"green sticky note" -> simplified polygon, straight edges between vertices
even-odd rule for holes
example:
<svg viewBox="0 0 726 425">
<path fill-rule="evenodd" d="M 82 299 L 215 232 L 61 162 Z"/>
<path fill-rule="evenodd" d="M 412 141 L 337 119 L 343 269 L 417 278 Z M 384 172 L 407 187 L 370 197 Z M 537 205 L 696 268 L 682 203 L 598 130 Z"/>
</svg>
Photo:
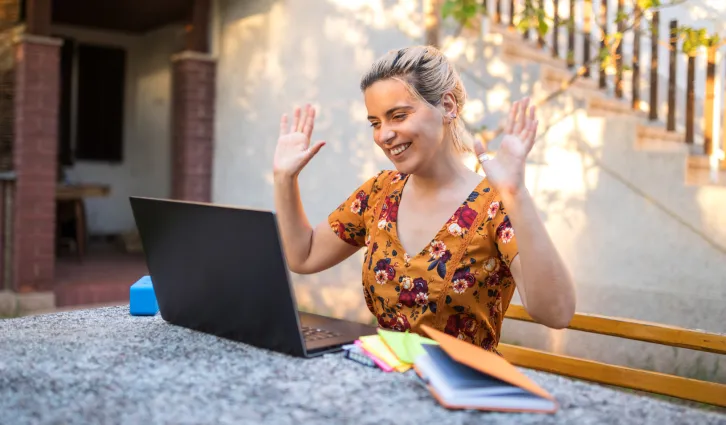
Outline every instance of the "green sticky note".
<svg viewBox="0 0 726 425">
<path fill-rule="evenodd" d="M 412 362 L 420 355 L 425 353 L 422 344 L 437 345 L 439 344 L 435 341 L 417 334 L 408 334 L 408 337 L 405 339 L 408 355 Z"/>
<path fill-rule="evenodd" d="M 437 343 L 430 339 L 414 333 L 404 332 L 390 331 L 382 329 L 378 329 L 378 333 L 386 344 L 403 363 L 413 364 L 417 356 L 424 353 L 424 349 L 422 348 L 422 344 L 431 344 L 436 345 Z"/>
</svg>

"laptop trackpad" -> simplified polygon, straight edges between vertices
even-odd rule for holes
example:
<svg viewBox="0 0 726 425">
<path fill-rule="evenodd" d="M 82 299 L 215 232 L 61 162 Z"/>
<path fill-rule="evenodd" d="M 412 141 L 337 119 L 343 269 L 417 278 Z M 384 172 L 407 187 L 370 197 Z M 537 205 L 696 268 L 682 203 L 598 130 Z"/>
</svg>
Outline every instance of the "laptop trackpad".
<svg viewBox="0 0 726 425">
<path fill-rule="evenodd" d="M 312 349 L 352 343 L 362 335 L 370 335 L 376 333 L 376 328 L 358 323 L 318 315 L 309 313 L 300 312 L 300 321 L 305 342 L 308 349 Z"/>
</svg>

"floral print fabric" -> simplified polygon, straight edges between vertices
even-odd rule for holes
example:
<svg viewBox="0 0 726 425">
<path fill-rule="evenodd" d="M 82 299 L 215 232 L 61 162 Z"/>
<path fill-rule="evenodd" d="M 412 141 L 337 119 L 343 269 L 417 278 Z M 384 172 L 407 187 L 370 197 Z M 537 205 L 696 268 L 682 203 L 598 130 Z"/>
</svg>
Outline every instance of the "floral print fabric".
<svg viewBox="0 0 726 425">
<path fill-rule="evenodd" d="M 426 248 L 417 253 L 407 253 L 397 239 L 397 215 L 402 193 L 409 176 L 393 171 L 384 171 L 366 182 L 328 216 L 331 229 L 344 241 L 352 245 L 366 248 L 363 267 L 363 290 L 367 306 L 382 328 L 421 333 L 420 326 L 425 324 L 494 352 L 498 343 L 503 316 L 514 292 L 514 282 L 509 267 L 517 252 L 516 239 L 504 205 L 495 191 L 485 178 L 442 226 Z"/>
</svg>

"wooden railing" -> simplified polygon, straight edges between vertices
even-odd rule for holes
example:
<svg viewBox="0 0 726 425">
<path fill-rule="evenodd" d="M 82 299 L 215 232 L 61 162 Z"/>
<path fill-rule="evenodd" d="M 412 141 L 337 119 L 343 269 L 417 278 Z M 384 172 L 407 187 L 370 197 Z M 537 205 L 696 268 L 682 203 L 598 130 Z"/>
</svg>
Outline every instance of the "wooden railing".
<svg viewBox="0 0 726 425">
<path fill-rule="evenodd" d="M 716 65 L 718 46 L 704 46 L 684 53 L 682 37 L 678 36 L 678 23 L 675 19 L 666 24 L 669 30 L 661 30 L 660 11 L 654 9 L 646 13 L 638 8 L 634 0 L 484 0 L 491 8 L 493 22 L 508 26 L 512 30 L 517 27 L 515 20 L 521 10 L 528 4 L 554 11 L 548 18 L 549 34 L 537 34 L 537 45 L 541 48 L 549 48 L 552 56 L 564 59 L 571 70 L 579 69 L 583 78 L 597 78 L 599 87 L 604 90 L 610 83 L 615 97 L 621 99 L 628 97 L 634 110 L 646 109 L 650 120 L 659 120 L 659 78 L 667 78 L 666 112 L 664 117 L 667 131 L 676 131 L 678 127 L 685 129 L 685 140 L 689 145 L 695 142 L 697 125 L 695 80 L 697 76 L 705 80 L 705 92 L 701 99 L 703 114 L 702 131 L 704 154 L 710 156 L 717 152 L 718 143 L 714 141 L 714 126 L 721 115 L 715 112 L 721 107 L 715 103 L 715 87 L 716 79 L 726 82 L 726 77 L 716 74 Z M 613 69 L 601 67 L 599 51 L 605 48 L 608 34 L 612 35 L 616 31 L 624 33 L 626 42 L 617 44 Z M 685 98 L 679 103 L 685 104 L 685 110 L 677 114 L 679 80 L 685 91 Z M 626 67 L 632 70 L 629 74 L 631 90 L 626 94 L 623 87 L 626 76 Z M 686 59 L 686 75 L 678 75 L 678 62 Z M 628 21 L 615 23 L 616 17 L 623 13 L 631 16 Z M 560 33 L 567 30 L 566 46 L 561 46 Z M 668 50 L 667 58 L 659 58 L 659 46 Z M 641 90 L 648 85 L 647 102 L 645 106 Z M 721 131 L 723 143 L 721 150 L 726 152 L 726 131 Z M 530 33 L 534 29 L 523 32 L 523 39 L 534 40 Z M 726 108 L 723 108 L 724 125 L 720 128 L 726 129 Z M 645 62 L 641 60 L 645 52 L 651 59 Z M 642 49 L 649 38 L 651 49 Z M 706 65 L 701 67 L 699 57 L 704 57 Z M 668 70 L 660 74 L 658 64 Z M 581 42 L 582 49 L 575 48 Z M 646 72 L 644 64 L 650 68 Z M 597 68 L 597 76 L 592 73 Z M 679 127 L 677 120 L 682 120 Z"/>
<path fill-rule="evenodd" d="M 726 385 L 649 371 L 614 365 L 501 343 L 498 348 L 505 358 L 516 365 L 600 383 L 665 395 L 719 406 L 726 407 Z M 726 355 L 726 335 L 716 334 L 627 319 L 605 317 L 577 313 L 571 321 L 568 329 L 641 341 Z M 510 305 L 506 313 L 507 318 L 520 321 L 535 322 L 521 305 Z"/>
</svg>

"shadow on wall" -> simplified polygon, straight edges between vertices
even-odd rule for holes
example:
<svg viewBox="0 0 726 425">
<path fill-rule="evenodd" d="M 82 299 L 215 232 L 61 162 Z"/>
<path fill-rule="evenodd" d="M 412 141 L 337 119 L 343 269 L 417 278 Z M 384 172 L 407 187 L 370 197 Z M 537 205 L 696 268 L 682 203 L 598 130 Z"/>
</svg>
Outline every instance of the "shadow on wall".
<svg viewBox="0 0 726 425">
<path fill-rule="evenodd" d="M 726 274 L 725 254 L 707 243 L 698 232 L 706 233 L 695 189 L 683 188 L 683 159 L 667 154 L 635 152 L 635 120 L 631 117 L 596 118 L 587 116 L 583 102 L 568 94 L 543 107 L 539 116 L 544 130 L 528 162 L 527 182 L 553 239 L 572 270 L 578 286 L 578 311 L 627 317 L 723 332 L 723 305 L 726 293 L 719 283 Z M 390 164 L 373 144 L 358 83 L 371 61 L 388 50 L 421 42 L 419 1 L 356 2 L 336 0 L 274 2 L 276 1 L 221 2 L 214 191 L 215 202 L 273 209 L 271 165 L 281 113 L 310 100 L 320 111 L 314 137 L 329 143 L 302 173 L 300 185 L 305 208 L 312 224 L 320 222 L 363 181 Z M 627 342 L 613 344 L 610 338 L 505 321 L 503 339 L 524 345 L 637 367 L 652 367 L 665 372 L 701 375 L 724 381 L 726 365 L 709 356 Z M 468 39 L 450 54 L 462 73 L 470 99 L 464 116 L 472 128 L 496 128 L 512 101 L 540 91 L 538 64 L 515 65 L 503 62 L 496 45 Z M 360 288 L 361 252 L 338 266 L 314 276 L 295 276 L 295 288 L 301 309 L 371 323 Z M 646 189 L 658 191 L 656 199 L 648 198 Z"/>
<path fill-rule="evenodd" d="M 682 154 L 633 151 L 636 120 L 629 117 L 594 119 L 586 115 L 582 109 L 575 110 L 562 98 L 541 111 L 547 126 L 539 141 L 528 170 L 528 183 L 551 234 L 574 274 L 578 290 L 578 311 L 631 318 L 723 333 L 723 308 L 724 292 L 720 278 L 726 271 L 723 260 L 724 252 L 713 247 L 698 230 L 705 228 L 698 214 L 682 214 L 691 218 L 686 228 L 665 202 L 661 203 L 640 191 L 650 185 L 674 185 L 671 189 L 680 203 L 689 201 L 698 212 L 697 189 L 683 187 L 681 170 L 684 165 Z M 726 381 L 726 363 L 721 356 L 630 341 L 572 331 L 554 331 L 535 325 L 505 321 L 503 340 L 541 349 L 612 363 L 722 382 Z M 560 121 L 555 118 L 558 113 L 567 116 Z"/>
<path fill-rule="evenodd" d="M 214 194 L 215 202 L 232 203 L 260 208 L 272 208 L 272 159 L 278 132 L 280 115 L 305 102 L 311 102 L 318 110 L 314 138 L 328 143 L 302 173 L 300 185 L 307 215 L 313 225 L 323 220 L 364 181 L 380 170 L 393 167 L 374 146 L 359 86 L 360 79 L 375 58 L 391 49 L 409 45 L 415 30 L 420 32 L 419 1 L 383 2 L 354 2 L 342 1 L 291 1 L 221 2 L 218 84 Z M 333 269 L 314 276 L 295 276 L 298 298 L 304 307 L 367 322 L 369 315 L 359 286 L 343 282 L 360 282 L 362 252 Z"/>
</svg>

